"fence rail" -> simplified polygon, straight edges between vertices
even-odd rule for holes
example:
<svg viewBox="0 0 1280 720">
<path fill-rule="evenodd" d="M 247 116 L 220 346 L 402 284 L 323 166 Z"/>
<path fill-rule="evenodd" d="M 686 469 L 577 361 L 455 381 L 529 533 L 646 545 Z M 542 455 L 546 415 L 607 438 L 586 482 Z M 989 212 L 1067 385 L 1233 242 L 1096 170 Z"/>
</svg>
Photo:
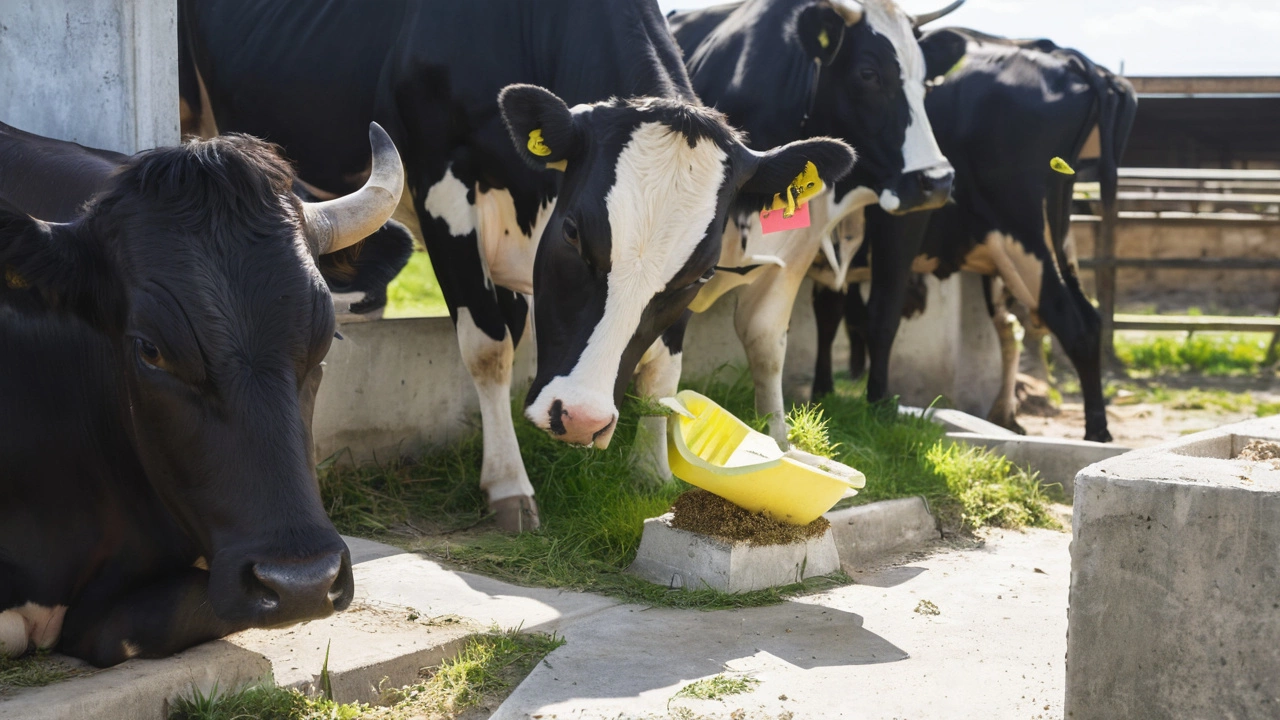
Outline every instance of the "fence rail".
<svg viewBox="0 0 1280 720">
<path fill-rule="evenodd" d="M 1255 270 L 1280 270 L 1280 258 L 1208 257 L 1176 258 L 1149 258 L 1115 257 L 1115 231 L 1118 226 L 1136 224 L 1179 225 L 1211 225 L 1237 227 L 1274 225 L 1280 222 L 1280 170 L 1193 169 L 1185 168 L 1120 168 L 1117 201 L 1112 207 L 1101 207 L 1098 183 L 1077 183 L 1075 200 L 1089 202 L 1098 214 L 1072 215 L 1072 222 L 1097 224 L 1094 258 L 1082 258 L 1079 265 L 1095 272 L 1095 286 L 1102 322 L 1102 353 L 1107 362 L 1115 359 L 1113 337 L 1115 330 L 1160 330 L 1272 332 L 1280 339 L 1280 317 L 1171 317 L 1115 314 L 1117 269 L 1125 268 L 1234 271 Z"/>
</svg>

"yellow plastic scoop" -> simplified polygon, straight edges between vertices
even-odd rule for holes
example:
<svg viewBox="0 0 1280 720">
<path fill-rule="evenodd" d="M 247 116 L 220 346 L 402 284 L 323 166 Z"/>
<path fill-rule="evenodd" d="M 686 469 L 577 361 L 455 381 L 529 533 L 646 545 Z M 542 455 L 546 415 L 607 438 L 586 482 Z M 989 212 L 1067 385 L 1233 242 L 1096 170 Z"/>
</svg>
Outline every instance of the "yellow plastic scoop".
<svg viewBox="0 0 1280 720">
<path fill-rule="evenodd" d="M 761 512 L 777 520 L 798 525 L 805 525 L 815 520 L 842 498 L 865 485 L 865 475 L 841 463 L 794 449 L 784 452 L 771 437 L 754 430 L 710 399 L 693 391 L 686 390 L 661 402 L 675 412 L 668 422 L 669 465 L 675 477 L 718 495 L 751 512 Z"/>
</svg>

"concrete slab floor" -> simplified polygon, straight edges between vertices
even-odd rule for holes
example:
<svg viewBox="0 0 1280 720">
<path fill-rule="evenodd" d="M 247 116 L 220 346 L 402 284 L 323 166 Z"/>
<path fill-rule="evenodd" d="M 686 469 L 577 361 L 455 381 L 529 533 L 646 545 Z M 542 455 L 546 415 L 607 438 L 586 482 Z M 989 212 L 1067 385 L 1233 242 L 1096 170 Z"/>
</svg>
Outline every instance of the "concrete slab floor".
<svg viewBox="0 0 1280 720">
<path fill-rule="evenodd" d="M 1037 530 L 1024 533 L 995 532 L 983 543 L 955 544 L 856 575 L 857 584 L 772 607 L 710 613 L 620 606 L 605 609 L 562 626 L 568 643 L 546 658 L 493 716 L 495 720 L 589 718 L 935 718 L 946 719 L 1061 718 L 1063 707 L 1070 537 L 1067 533 Z M 761 682 L 750 692 L 713 701 L 672 698 L 685 684 L 724 672 L 751 675 Z"/>
</svg>

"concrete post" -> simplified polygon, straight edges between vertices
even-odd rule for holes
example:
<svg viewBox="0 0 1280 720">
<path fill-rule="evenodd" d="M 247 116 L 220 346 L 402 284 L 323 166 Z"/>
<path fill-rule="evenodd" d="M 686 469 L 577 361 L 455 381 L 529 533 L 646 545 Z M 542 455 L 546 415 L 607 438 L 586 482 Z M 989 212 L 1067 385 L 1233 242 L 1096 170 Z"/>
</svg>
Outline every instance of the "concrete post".
<svg viewBox="0 0 1280 720">
<path fill-rule="evenodd" d="M 176 0 L 0 0 L 0 121 L 33 133 L 131 154 L 145 149 L 179 142 Z"/>
<path fill-rule="evenodd" d="M 902 321 L 891 355 L 889 392 L 900 396 L 903 404 L 926 407 L 940 395 L 946 397 L 956 409 L 985 418 L 1000 388 L 1001 375 L 999 341 L 987 311 L 980 277 L 969 273 L 958 273 L 942 282 L 929 275 L 925 277 L 928 292 L 926 310 L 922 315 Z"/>
</svg>

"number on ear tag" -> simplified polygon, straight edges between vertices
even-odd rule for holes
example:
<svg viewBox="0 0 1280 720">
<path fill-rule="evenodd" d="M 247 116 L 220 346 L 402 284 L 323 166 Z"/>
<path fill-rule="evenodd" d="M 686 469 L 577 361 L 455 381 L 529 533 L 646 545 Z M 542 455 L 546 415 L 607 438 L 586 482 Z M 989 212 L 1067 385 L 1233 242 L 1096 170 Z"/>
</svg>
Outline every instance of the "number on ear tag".
<svg viewBox="0 0 1280 720">
<path fill-rule="evenodd" d="M 806 205 L 810 199 L 821 193 L 825 186 L 819 175 L 815 165 L 810 160 L 799 175 L 792 181 L 787 190 L 785 198 L 782 193 L 775 195 L 770 210 L 785 210 L 785 217 L 789 218 L 797 212 L 797 208 Z"/>
</svg>

